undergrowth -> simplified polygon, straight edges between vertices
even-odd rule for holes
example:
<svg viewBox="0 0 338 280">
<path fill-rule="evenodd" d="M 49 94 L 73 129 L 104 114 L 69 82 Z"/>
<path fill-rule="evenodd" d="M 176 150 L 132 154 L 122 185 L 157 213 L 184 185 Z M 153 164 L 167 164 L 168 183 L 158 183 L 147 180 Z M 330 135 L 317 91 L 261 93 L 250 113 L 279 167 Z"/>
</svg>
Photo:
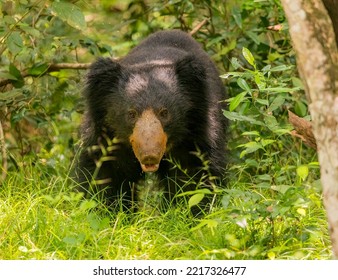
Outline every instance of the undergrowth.
<svg viewBox="0 0 338 280">
<path fill-rule="evenodd" d="M 320 193 L 315 183 L 292 187 L 282 190 L 265 189 L 257 184 L 242 183 L 238 180 L 242 178 L 244 171 L 242 167 L 234 165 L 229 171 L 233 174 L 230 185 L 220 197 L 222 203 L 209 214 L 203 217 L 192 217 L 186 202 L 170 207 L 167 212 L 157 213 L 141 211 L 134 213 L 111 211 L 98 201 L 83 198 L 81 193 L 72 192 L 70 180 L 60 174 L 66 174 L 66 168 L 59 174 L 48 174 L 45 163 L 29 164 L 18 172 L 10 174 L 0 190 L 0 259 L 142 259 L 329 259 L 331 255 L 326 220 Z"/>
</svg>

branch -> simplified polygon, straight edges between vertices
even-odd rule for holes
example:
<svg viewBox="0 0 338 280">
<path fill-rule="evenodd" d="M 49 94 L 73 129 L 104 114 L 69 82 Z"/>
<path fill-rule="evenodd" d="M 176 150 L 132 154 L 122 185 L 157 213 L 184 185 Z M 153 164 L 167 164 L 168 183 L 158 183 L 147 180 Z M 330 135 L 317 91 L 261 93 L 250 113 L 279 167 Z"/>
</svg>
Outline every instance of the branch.
<svg viewBox="0 0 338 280">
<path fill-rule="evenodd" d="M 289 119 L 289 121 L 293 126 L 295 130 L 291 132 L 292 135 L 296 137 L 301 139 L 306 145 L 314 149 L 318 148 L 317 147 L 316 141 L 312 130 L 312 124 L 311 122 L 299 117 L 290 111 L 288 111 Z"/>
<path fill-rule="evenodd" d="M 209 20 L 210 19 L 205 18 L 207 19 L 205 19 L 201 22 L 188 33 L 192 36 L 200 30 Z"/>
<path fill-rule="evenodd" d="M 82 70 L 90 69 L 89 68 L 91 64 L 92 63 L 60 63 L 56 64 L 50 64 L 48 68 L 47 72 L 52 72 L 59 71 L 65 69 Z"/>
<path fill-rule="evenodd" d="M 56 63 L 58 64 L 50 63 L 46 71 L 40 74 L 39 76 L 42 76 L 48 73 L 53 72 L 59 71 L 65 69 L 80 70 L 84 70 L 89 69 L 89 68 L 91 64 L 89 63 Z M 13 80 L 7 79 L 0 81 L 0 87 L 5 86 L 13 82 Z M 36 75 L 29 74 L 27 70 L 26 70 L 22 72 L 21 75 L 23 78 L 30 77 L 36 77 Z"/>
</svg>

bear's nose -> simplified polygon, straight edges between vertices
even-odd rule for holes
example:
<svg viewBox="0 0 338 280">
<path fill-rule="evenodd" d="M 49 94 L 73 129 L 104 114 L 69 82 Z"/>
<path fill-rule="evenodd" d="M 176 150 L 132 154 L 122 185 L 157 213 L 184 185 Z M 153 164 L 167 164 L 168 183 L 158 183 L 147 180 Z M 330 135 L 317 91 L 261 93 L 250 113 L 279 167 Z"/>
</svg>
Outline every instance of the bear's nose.
<svg viewBox="0 0 338 280">
<path fill-rule="evenodd" d="M 129 139 L 136 157 L 139 161 L 142 169 L 145 172 L 154 172 L 158 170 L 160 162 L 166 150 L 167 136 L 163 129 L 162 125 L 155 114 L 152 109 L 149 109 L 144 111 L 136 122 L 132 133 Z"/>
<path fill-rule="evenodd" d="M 162 158 L 158 156 L 148 155 L 144 157 L 140 160 L 142 170 L 145 172 L 153 172 L 157 171 L 159 167 L 159 163 L 161 159 Z"/>
</svg>

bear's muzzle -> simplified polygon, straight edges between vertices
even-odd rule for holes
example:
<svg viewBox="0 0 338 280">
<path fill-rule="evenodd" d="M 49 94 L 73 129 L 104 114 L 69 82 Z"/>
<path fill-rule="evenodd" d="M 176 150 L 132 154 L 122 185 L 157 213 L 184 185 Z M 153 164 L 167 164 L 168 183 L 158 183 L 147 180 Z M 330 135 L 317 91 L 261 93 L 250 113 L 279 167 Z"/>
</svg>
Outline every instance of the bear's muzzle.
<svg viewBox="0 0 338 280">
<path fill-rule="evenodd" d="M 167 140 L 167 135 L 164 131 L 162 125 L 160 121 L 157 117 L 152 109 L 146 109 L 141 115 L 136 122 L 132 133 L 129 139 L 136 157 L 140 163 L 141 167 L 144 172 L 154 172 L 158 170 L 161 160 L 166 150 Z"/>
</svg>

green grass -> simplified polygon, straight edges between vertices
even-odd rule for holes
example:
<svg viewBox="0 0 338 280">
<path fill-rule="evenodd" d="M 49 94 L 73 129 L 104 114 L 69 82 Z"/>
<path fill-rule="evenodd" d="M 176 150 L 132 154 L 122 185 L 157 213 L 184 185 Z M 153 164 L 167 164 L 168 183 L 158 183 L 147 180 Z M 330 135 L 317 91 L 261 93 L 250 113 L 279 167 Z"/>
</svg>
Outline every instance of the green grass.
<svg viewBox="0 0 338 280">
<path fill-rule="evenodd" d="M 264 184 L 242 183 L 237 181 L 244 176 L 234 164 L 231 170 L 237 179 L 230 182 L 229 187 L 220 197 L 223 206 L 214 209 L 212 213 L 202 218 L 194 218 L 187 209 L 187 203 L 170 207 L 167 212 L 154 214 L 145 212 L 132 213 L 112 212 L 99 202 L 83 199 L 80 194 L 72 192 L 65 170 L 55 170 L 41 163 L 27 164 L 18 171 L 9 173 L 0 190 L 0 259 L 219 259 L 331 259 L 331 253 L 326 220 L 320 192 L 314 181 L 310 184 L 305 183 L 300 186 L 287 186 L 282 190 L 275 190 L 264 188 Z"/>
</svg>

